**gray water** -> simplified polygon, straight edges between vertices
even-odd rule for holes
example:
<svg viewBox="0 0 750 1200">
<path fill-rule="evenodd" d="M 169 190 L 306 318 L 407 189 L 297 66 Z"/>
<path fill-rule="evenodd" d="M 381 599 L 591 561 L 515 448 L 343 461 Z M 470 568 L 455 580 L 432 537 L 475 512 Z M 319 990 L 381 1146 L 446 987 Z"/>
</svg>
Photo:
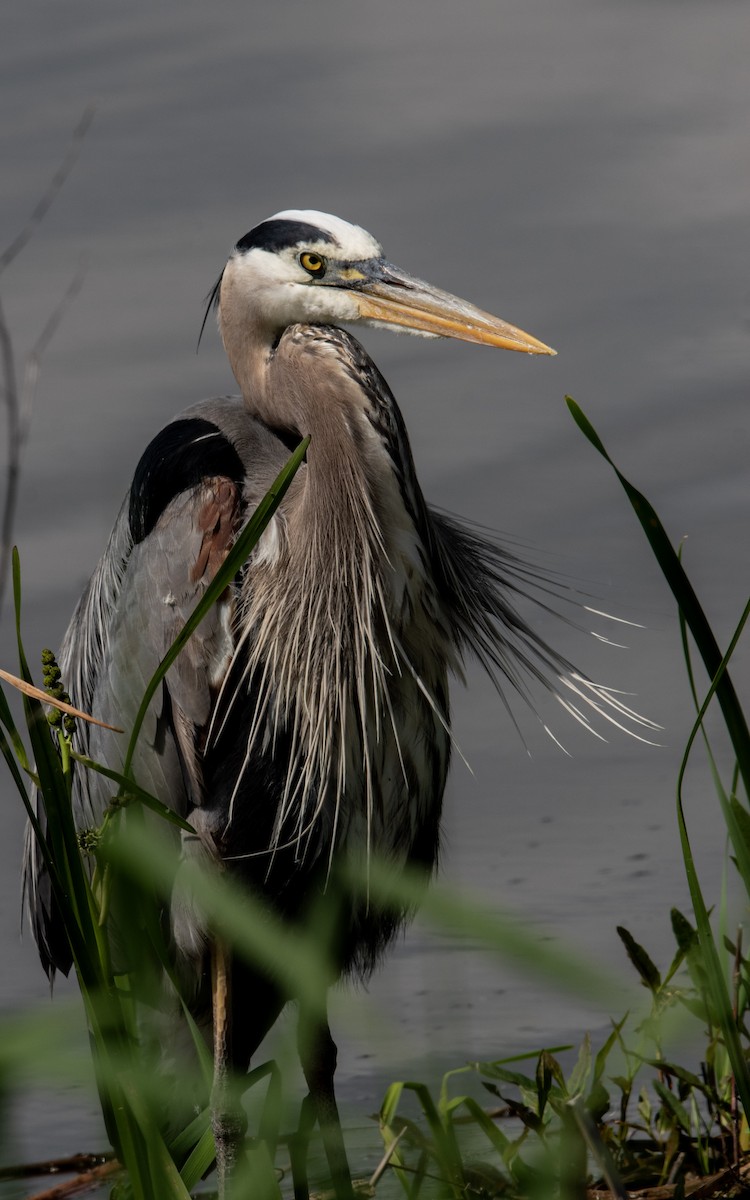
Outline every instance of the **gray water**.
<svg viewBox="0 0 750 1200">
<path fill-rule="evenodd" d="M 574 579 L 605 609 L 646 628 L 595 625 L 629 648 L 614 650 L 547 618 L 538 621 L 548 638 L 596 678 L 636 694 L 634 704 L 665 727 L 658 750 L 613 733 L 605 744 L 572 729 L 564 714 L 543 710 L 573 757 L 566 757 L 518 704 L 528 754 L 491 687 L 474 670 L 454 693 L 455 733 L 474 775 L 456 761 L 447 799 L 444 877 L 531 924 L 531 942 L 565 946 L 623 977 L 621 1009 L 586 1002 L 421 922 L 415 926 L 368 991 L 336 996 L 341 1091 L 361 1114 L 375 1110 L 385 1081 L 406 1071 L 434 1082 L 441 1067 L 597 1034 L 636 994 L 613 926 L 626 923 L 663 965 L 671 954 L 668 908 L 688 908 L 674 815 L 674 778 L 692 718 L 673 605 L 616 478 L 575 428 L 562 401 L 566 392 L 578 399 L 624 472 L 650 497 L 675 542 L 685 536 L 685 561 L 720 639 L 726 643 L 748 593 L 747 514 L 750 191 L 750 16 L 742 0 L 416 0 L 355 6 L 342 0 L 105 5 L 40 0 L 6 7 L 3 15 L 0 240 L 8 242 L 41 194 L 86 103 L 97 113 L 76 169 L 29 248 L 1 282 L 18 358 L 26 352 L 84 256 L 86 281 L 45 359 L 26 453 L 17 530 L 24 572 L 27 649 L 58 643 L 77 596 L 95 563 L 142 447 L 175 411 L 205 395 L 234 389 L 213 330 L 194 354 L 203 300 L 237 237 L 279 208 L 310 207 L 335 212 L 374 231 L 392 260 L 529 330 L 560 351 L 553 361 L 371 332 L 363 338 L 402 403 L 427 498 L 521 540 L 550 568 Z M 15 794 L 2 782 L 4 833 L 0 850 L 1 1008 L 12 1013 L 50 1004 L 30 937 L 20 942 L 17 874 L 23 819 Z M 102 1139 L 81 1087 L 37 1084 L 18 1105 L 7 1155 L 14 1158 L 88 1148 Z M 708 895 L 714 899 L 724 852 L 717 803 L 698 765 L 687 788 L 688 817 Z M 0 663 L 16 665 L 6 607 Z M 746 686 L 748 655 L 740 649 L 734 675 Z"/>
</svg>

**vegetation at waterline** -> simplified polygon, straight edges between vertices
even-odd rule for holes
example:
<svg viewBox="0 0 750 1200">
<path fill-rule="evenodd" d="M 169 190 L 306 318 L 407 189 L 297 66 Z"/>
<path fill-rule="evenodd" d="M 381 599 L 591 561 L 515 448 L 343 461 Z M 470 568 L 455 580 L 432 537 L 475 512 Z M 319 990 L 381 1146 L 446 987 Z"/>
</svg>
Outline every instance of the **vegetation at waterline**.
<svg viewBox="0 0 750 1200">
<path fill-rule="evenodd" d="M 586 1195 L 727 1196 L 743 1192 L 750 1106 L 748 1003 L 750 970 L 740 935 L 727 930 L 723 906 L 714 914 L 701 892 L 682 809 L 682 782 L 695 741 L 703 737 L 731 847 L 732 870 L 750 893 L 750 734 L 727 667 L 750 610 L 746 608 L 725 654 L 721 651 L 680 561 L 652 507 L 613 465 L 678 604 L 688 676 L 697 714 L 677 780 L 677 825 L 694 910 L 690 919 L 674 910 L 675 956 L 663 974 L 626 930 L 618 931 L 651 1001 L 641 1021 L 618 1015 L 604 1044 L 594 1050 L 586 1037 L 570 1062 L 570 1047 L 546 1048 L 521 1058 L 465 1065 L 447 1075 L 437 1097 L 419 1082 L 395 1082 L 388 1090 L 379 1115 L 384 1151 L 383 1165 L 362 1189 L 404 1191 L 410 1200 L 429 1195 L 571 1200 Z M 51 730 L 40 696 L 36 694 L 21 640 L 20 569 L 15 559 L 14 574 L 20 669 L 30 752 L 16 726 L 6 698 L 0 694 L 1 745 L 9 770 L 31 816 L 30 781 L 40 787 L 46 809 L 48 869 L 65 921 L 86 1012 L 102 1111 L 117 1162 L 94 1168 L 91 1181 L 112 1179 L 117 1196 L 146 1200 L 188 1197 L 212 1164 L 213 1144 L 206 1109 L 175 1132 L 159 1118 L 174 1099 L 172 1083 L 154 1070 L 154 1048 L 159 1039 L 159 1000 L 165 977 L 179 998 L 159 917 L 164 897 L 183 889 L 215 935 L 286 981 L 313 1006 L 325 983 L 325 948 L 257 913 L 250 898 L 210 867 L 179 863 L 178 818 L 137 786 L 130 769 L 137 726 L 122 775 L 111 773 L 114 800 L 100 829 L 89 831 L 83 846 L 70 818 L 71 769 L 102 769 L 78 756 L 70 726 Z M 281 1083 L 277 1064 L 267 1062 L 249 1074 L 246 1086 L 262 1094 L 257 1135 L 250 1144 L 243 1195 L 277 1197 L 289 1190 L 291 1177 L 282 1166 L 294 1161 L 303 1133 L 281 1131 Z M 466 928 L 496 950 L 517 950 L 524 934 L 437 887 L 422 900 L 429 919 Z M 296 467 L 293 461 L 198 609 L 153 681 L 142 710 L 187 637 L 246 555 Z M 702 1064 L 688 1068 L 665 1057 L 663 1031 L 677 1011 L 691 1013 L 707 1030 Z M 716 700 L 737 761 L 728 785 L 723 783 L 702 726 L 706 709 Z M 0 1094 L 8 1105 L 29 1053 L 18 1021 L 0 1045 Z M 545 951 L 551 977 L 582 980 L 582 990 L 607 995 L 607 982 L 553 951 Z M 415 898 L 418 881 L 394 878 L 375 864 L 366 885 L 379 900 L 397 888 L 406 899 Z M 205 1090 L 211 1066 L 201 1037 L 195 1029 L 193 1075 L 179 1078 L 180 1093 Z M 115 911 L 129 971 L 113 962 L 107 926 Z M 595 431 L 571 400 L 573 418 L 592 444 L 611 462 Z M 712 683 L 701 697 L 692 665 L 696 650 Z M 479 1080 L 490 1103 L 479 1103 L 476 1089 L 462 1087 L 467 1076 Z"/>
</svg>

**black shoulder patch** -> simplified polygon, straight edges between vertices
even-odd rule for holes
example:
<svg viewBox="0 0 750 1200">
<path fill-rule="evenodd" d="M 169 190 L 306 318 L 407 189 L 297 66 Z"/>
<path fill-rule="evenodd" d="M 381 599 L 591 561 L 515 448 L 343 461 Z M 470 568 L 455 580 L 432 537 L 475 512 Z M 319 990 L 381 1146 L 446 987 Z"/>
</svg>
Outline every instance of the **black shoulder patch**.
<svg viewBox="0 0 750 1200">
<path fill-rule="evenodd" d="M 162 513 L 174 497 L 197 484 L 207 476 L 223 475 L 241 485 L 245 474 L 243 465 L 235 448 L 216 425 L 201 418 L 182 418 L 168 425 L 153 439 L 138 463 L 130 490 L 129 523 L 134 543 L 139 543 L 151 532 Z"/>
<path fill-rule="evenodd" d="M 237 242 L 235 249 L 241 252 L 247 252 L 254 248 L 259 248 L 274 252 L 304 243 L 318 243 L 322 242 L 333 245 L 339 244 L 333 235 L 318 226 L 305 222 L 281 219 L 263 221 Z"/>
</svg>

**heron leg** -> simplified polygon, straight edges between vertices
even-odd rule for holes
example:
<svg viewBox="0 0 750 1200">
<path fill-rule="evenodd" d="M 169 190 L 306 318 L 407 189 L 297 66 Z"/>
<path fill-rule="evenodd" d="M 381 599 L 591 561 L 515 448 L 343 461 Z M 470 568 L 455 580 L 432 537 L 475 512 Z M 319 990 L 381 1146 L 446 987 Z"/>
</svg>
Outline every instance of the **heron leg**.
<svg viewBox="0 0 750 1200">
<path fill-rule="evenodd" d="M 337 1057 L 337 1049 L 330 1030 L 324 1006 L 314 1013 L 301 1005 L 298 1029 L 298 1044 L 301 1064 L 309 1092 L 309 1102 L 319 1125 L 333 1185 L 338 1200 L 351 1200 L 354 1194 L 334 1090 L 334 1079 Z M 295 1200 L 303 1200 L 297 1193 L 297 1182 L 295 1179 Z"/>
<path fill-rule="evenodd" d="M 212 1128 L 215 1142 L 218 1192 L 219 1200 L 228 1200 L 236 1193 L 244 1196 L 243 1188 L 251 1173 L 249 1161 L 243 1152 L 243 1144 L 247 1128 L 247 1120 L 241 1100 L 245 1087 L 245 1076 L 253 1056 L 284 1006 L 285 998 L 270 980 L 241 959 L 235 958 L 226 944 L 217 938 L 211 949 L 214 1038 L 214 1070 L 211 1099 Z M 259 1187 L 257 1178 L 252 1186 Z"/>
<path fill-rule="evenodd" d="M 218 938 L 213 941 L 211 953 L 212 985 L 214 1067 L 211 1100 L 211 1116 L 216 1152 L 216 1163 L 219 1200 L 225 1200 L 230 1195 L 231 1181 L 237 1167 L 246 1130 L 247 1123 L 234 1073 L 232 1002 L 232 965 L 230 951 L 223 941 Z"/>
<path fill-rule="evenodd" d="M 298 1129 L 289 1142 L 289 1149 L 291 1165 L 294 1200 L 309 1200 L 309 1188 L 307 1170 L 307 1162 L 311 1132 L 316 1120 L 315 1106 L 309 1094 L 302 1100 Z"/>
</svg>

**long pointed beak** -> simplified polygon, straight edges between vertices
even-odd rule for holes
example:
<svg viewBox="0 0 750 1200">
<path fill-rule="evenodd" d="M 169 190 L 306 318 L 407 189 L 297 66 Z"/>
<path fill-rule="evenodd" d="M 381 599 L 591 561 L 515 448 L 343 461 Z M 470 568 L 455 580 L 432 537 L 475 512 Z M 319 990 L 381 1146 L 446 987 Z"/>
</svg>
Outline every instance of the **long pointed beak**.
<svg viewBox="0 0 750 1200">
<path fill-rule="evenodd" d="M 411 276 L 382 259 L 379 263 L 357 263 L 344 270 L 335 285 L 346 289 L 359 306 L 359 318 L 396 329 L 401 328 L 425 335 L 448 337 L 532 354 L 555 355 L 556 351 L 529 334 L 455 296 Z"/>
</svg>

